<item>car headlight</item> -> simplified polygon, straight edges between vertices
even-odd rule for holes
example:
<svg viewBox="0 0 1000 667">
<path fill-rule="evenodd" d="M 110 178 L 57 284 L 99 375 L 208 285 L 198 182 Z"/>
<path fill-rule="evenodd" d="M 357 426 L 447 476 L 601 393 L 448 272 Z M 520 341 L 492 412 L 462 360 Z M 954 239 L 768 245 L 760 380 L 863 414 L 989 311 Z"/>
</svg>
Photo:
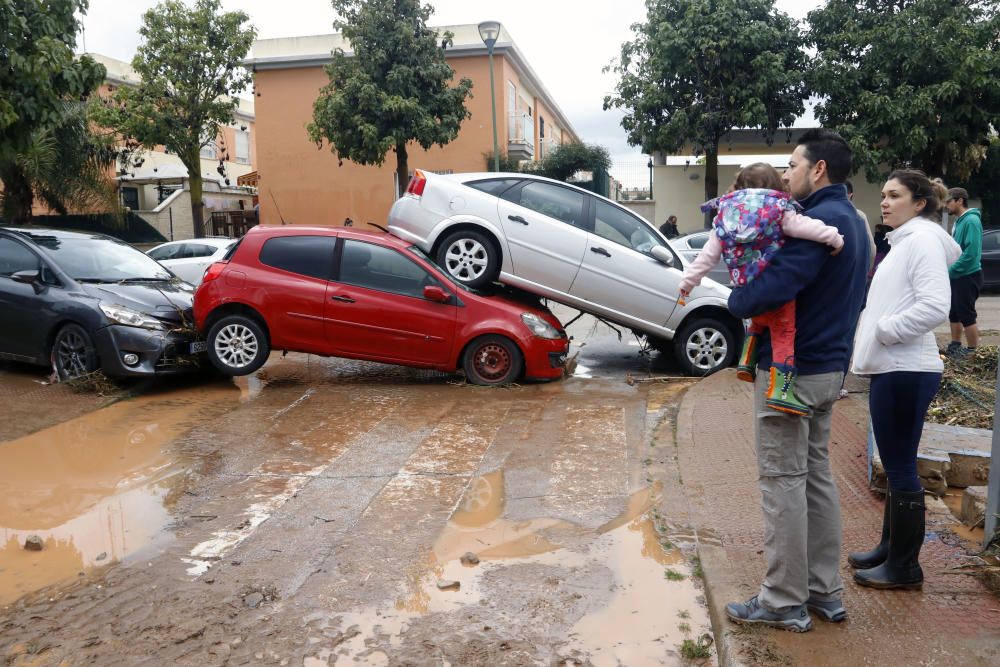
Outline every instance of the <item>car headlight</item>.
<svg viewBox="0 0 1000 667">
<path fill-rule="evenodd" d="M 532 334 L 541 338 L 550 339 L 558 339 L 562 337 L 560 333 L 557 329 L 540 317 L 532 313 L 521 313 L 521 321 L 531 330 Z"/>
<path fill-rule="evenodd" d="M 101 302 L 99 307 L 111 322 L 124 325 L 155 330 L 163 330 L 166 328 L 163 323 L 152 317 L 129 308 L 122 306 Z"/>
</svg>

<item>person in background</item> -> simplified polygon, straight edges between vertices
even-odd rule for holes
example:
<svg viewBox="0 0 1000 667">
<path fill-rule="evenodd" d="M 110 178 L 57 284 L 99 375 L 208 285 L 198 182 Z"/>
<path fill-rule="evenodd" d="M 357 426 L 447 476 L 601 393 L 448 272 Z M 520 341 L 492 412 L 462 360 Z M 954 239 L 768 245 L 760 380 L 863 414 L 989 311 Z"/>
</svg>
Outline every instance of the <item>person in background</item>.
<svg viewBox="0 0 1000 667">
<path fill-rule="evenodd" d="M 932 185 L 938 198 L 941 203 L 941 207 L 937 214 L 937 219 L 941 224 L 943 229 L 950 231 L 951 226 L 950 224 L 953 220 L 949 213 L 945 204 L 948 198 L 948 188 L 940 177 L 931 178 Z"/>
<path fill-rule="evenodd" d="M 979 339 L 977 320 L 976 302 L 984 283 L 981 267 L 982 243 L 983 233 L 980 210 L 968 207 L 968 191 L 958 187 L 948 190 L 945 206 L 956 219 L 952 235 L 961 248 L 961 255 L 948 269 L 951 285 L 951 309 L 949 313 L 951 340 L 946 351 L 949 356 L 961 357 L 976 349 Z M 963 330 L 966 338 L 967 346 L 963 348 L 961 342 Z"/>
<path fill-rule="evenodd" d="M 874 588 L 920 588 L 924 577 L 918 559 L 925 533 L 924 494 L 917 472 L 917 453 L 927 409 L 939 386 L 944 368 L 932 330 L 945 320 L 950 304 L 948 269 L 962 253 L 958 244 L 933 219 L 939 204 L 933 185 L 921 171 L 899 170 L 892 172 L 882 191 L 883 222 L 893 230 L 886 235 L 893 248 L 881 265 L 872 282 L 869 297 L 858 327 L 852 372 L 871 377 L 869 400 L 873 433 L 888 480 L 881 538 L 873 550 L 849 554 L 848 561 L 855 569 L 854 580 L 861 585 Z"/>
<path fill-rule="evenodd" d="M 664 223 L 659 228 L 660 232 L 669 240 L 679 236 L 679 232 L 677 224 L 677 217 L 674 215 L 670 215 Z"/>
</svg>

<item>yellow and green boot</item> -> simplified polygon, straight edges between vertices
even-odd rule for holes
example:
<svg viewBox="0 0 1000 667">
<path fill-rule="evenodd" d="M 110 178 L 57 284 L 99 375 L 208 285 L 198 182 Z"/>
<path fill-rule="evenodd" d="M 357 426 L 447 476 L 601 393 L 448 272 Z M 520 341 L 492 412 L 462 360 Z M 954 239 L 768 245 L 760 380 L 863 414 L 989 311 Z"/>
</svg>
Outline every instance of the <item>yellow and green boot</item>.
<svg viewBox="0 0 1000 667">
<path fill-rule="evenodd" d="M 812 410 L 795 395 L 794 387 L 796 372 L 793 365 L 773 363 L 770 369 L 770 375 L 766 401 L 766 405 L 775 410 L 798 416 L 807 416 L 811 414 Z"/>
<path fill-rule="evenodd" d="M 759 347 L 759 334 L 748 333 L 745 337 L 737 368 L 737 378 L 744 381 L 752 383 L 755 381 Z"/>
</svg>

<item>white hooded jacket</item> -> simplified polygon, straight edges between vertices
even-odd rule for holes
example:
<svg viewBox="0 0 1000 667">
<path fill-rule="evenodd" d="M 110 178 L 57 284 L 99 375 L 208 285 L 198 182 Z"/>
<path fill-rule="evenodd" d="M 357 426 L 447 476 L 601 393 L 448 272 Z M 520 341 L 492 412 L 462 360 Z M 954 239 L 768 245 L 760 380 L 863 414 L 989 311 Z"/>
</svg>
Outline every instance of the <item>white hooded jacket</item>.
<svg viewBox="0 0 1000 667">
<path fill-rule="evenodd" d="M 867 302 L 856 333 L 853 372 L 859 375 L 871 375 L 897 371 L 941 372 L 944 368 L 932 329 L 946 320 L 950 307 L 951 295 L 948 266 L 956 261 L 961 253 L 961 248 L 940 226 L 923 217 L 916 217 L 886 235 L 892 249 L 879 266 L 872 281 Z"/>
</svg>

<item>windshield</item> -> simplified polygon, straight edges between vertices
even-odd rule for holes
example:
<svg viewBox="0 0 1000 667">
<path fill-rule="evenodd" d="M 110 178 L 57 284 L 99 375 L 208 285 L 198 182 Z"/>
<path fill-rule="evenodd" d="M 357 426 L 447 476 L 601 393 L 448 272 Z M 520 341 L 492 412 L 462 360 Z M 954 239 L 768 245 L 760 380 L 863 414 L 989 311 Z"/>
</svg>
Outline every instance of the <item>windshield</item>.
<svg viewBox="0 0 1000 667">
<path fill-rule="evenodd" d="M 108 239 L 72 239 L 49 237 L 41 238 L 37 237 L 33 240 L 48 252 L 59 267 L 77 281 L 96 282 L 142 281 L 169 281 L 175 277 L 154 260 L 129 245 Z"/>
</svg>

